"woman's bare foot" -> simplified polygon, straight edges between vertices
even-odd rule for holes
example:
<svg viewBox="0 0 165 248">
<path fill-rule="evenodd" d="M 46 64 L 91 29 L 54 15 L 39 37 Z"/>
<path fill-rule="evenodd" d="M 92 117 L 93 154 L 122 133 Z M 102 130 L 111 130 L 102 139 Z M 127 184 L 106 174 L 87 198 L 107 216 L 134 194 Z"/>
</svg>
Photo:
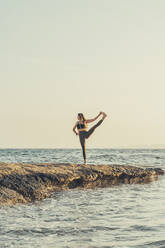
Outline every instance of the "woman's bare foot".
<svg viewBox="0 0 165 248">
<path fill-rule="evenodd" d="M 103 115 L 102 120 L 104 120 L 107 116 L 108 115 L 104 112 L 102 112 Z"/>
<path fill-rule="evenodd" d="M 88 162 L 84 161 L 84 165 L 87 165 L 87 163 Z"/>
</svg>

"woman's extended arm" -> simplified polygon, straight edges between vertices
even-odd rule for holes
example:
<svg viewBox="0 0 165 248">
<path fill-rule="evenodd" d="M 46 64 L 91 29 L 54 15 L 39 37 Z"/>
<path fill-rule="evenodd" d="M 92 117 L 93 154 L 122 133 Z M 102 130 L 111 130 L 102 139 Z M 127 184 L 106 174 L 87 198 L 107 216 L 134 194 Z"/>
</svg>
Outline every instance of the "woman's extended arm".
<svg viewBox="0 0 165 248">
<path fill-rule="evenodd" d="M 73 132 L 77 135 L 79 134 L 76 132 L 77 123 L 78 123 L 77 121 L 73 128 Z"/>
<path fill-rule="evenodd" d="M 86 120 L 86 123 L 89 123 L 95 121 L 102 113 L 101 111 L 95 118 Z"/>
</svg>

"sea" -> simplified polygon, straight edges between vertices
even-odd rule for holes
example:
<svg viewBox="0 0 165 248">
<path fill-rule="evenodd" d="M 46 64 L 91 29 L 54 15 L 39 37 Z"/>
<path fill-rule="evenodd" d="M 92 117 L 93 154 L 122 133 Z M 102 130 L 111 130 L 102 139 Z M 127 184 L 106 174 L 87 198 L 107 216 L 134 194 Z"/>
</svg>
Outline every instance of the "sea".
<svg viewBox="0 0 165 248">
<path fill-rule="evenodd" d="M 60 192 L 53 193 L 51 198 L 28 204 L 20 204 L 10 207 L 0 207 L 0 248 L 165 248 L 165 176 L 163 175 L 156 181 L 146 184 L 119 185 L 107 188 L 85 189 L 76 189 Z M 87 149 L 87 162 L 90 164 L 117 164 L 138 166 L 144 168 L 148 167 L 165 169 L 165 149 Z M 0 162 L 35 163 L 83 163 L 82 156 L 82 151 L 79 149 L 0 149 Z"/>
</svg>

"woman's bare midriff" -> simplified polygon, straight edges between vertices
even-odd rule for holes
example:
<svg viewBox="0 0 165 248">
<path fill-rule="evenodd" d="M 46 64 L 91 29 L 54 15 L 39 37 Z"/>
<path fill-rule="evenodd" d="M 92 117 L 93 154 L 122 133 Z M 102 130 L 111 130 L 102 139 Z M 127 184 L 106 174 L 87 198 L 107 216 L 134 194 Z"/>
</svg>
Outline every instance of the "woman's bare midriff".
<svg viewBox="0 0 165 248">
<path fill-rule="evenodd" d="M 87 131 L 87 129 L 85 128 L 83 128 L 78 130 L 80 131 L 78 132 L 83 131 Z"/>
</svg>

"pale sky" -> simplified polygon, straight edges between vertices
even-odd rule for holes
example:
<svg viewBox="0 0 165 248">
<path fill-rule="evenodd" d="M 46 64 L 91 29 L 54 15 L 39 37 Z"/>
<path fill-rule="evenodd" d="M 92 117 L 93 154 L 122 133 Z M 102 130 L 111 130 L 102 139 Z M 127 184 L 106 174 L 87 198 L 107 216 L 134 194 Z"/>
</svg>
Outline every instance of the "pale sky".
<svg viewBox="0 0 165 248">
<path fill-rule="evenodd" d="M 0 125 L 0 148 L 80 148 L 79 140 L 71 130 L 77 119 L 77 112 L 83 112 L 87 119 L 95 117 L 100 111 L 105 111 L 108 117 L 90 138 L 87 142 L 87 148 L 147 147 L 156 145 L 160 147 L 165 144 L 165 44 L 165 0 L 159 0 L 32 0 L 0 0 L 0 45 L 1 49 L 0 62 L 0 108 L 1 112 Z M 90 127 L 97 122 L 89 124 Z"/>
</svg>

